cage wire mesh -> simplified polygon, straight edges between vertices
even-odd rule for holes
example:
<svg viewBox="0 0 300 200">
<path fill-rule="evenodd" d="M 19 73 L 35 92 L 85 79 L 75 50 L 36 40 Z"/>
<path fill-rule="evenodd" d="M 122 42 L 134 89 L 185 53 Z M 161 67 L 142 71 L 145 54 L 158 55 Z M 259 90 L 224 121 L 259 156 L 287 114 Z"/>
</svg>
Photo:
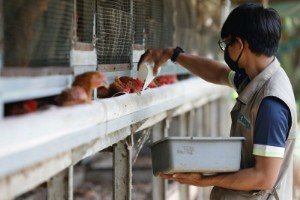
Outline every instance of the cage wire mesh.
<svg viewBox="0 0 300 200">
<path fill-rule="evenodd" d="M 175 19 L 176 25 L 175 23 L 176 28 L 175 37 L 175 43 L 183 48 L 188 51 L 191 51 L 196 33 L 196 24 L 193 23 L 196 17 L 192 11 L 193 9 L 195 10 L 196 8 L 193 8 L 191 4 L 192 1 L 186 1 L 176 0 L 175 2 L 176 14 Z"/>
<path fill-rule="evenodd" d="M 76 11 L 77 31 L 77 41 L 87 43 L 92 43 L 93 39 L 93 27 L 94 23 L 95 3 L 96 5 L 95 0 L 77 0 L 76 5 Z"/>
<path fill-rule="evenodd" d="M 98 64 L 113 64 L 130 63 L 132 54 L 133 34 L 133 21 L 131 13 L 131 4 L 130 0 L 118 0 L 114 1 L 108 0 L 97 0 L 96 17 L 97 15 L 96 29 L 97 41 L 96 45 L 97 55 Z"/>
<path fill-rule="evenodd" d="M 157 47 L 161 47 L 161 46 L 163 39 L 163 1 L 159 0 L 146 0 L 145 6 L 146 8 L 146 17 L 145 38 L 145 44 L 146 48 Z"/>
<path fill-rule="evenodd" d="M 69 66 L 70 48 L 71 45 L 70 38 L 72 27 L 73 13 L 74 7 L 73 0 L 11 0 L 7 1 L 3 1 L 4 23 L 4 46 L 5 50 L 4 55 L 4 66 Z"/>
<path fill-rule="evenodd" d="M 134 18 L 133 16 L 134 24 L 134 44 L 143 45 L 143 47 L 145 42 L 144 40 L 145 22 L 146 18 L 145 7 L 145 1 L 147 0 L 133 0 L 133 12 Z"/>
<path fill-rule="evenodd" d="M 164 0 L 163 3 L 163 15 L 164 13 L 163 20 L 163 27 L 162 44 L 163 46 L 161 47 L 171 47 L 175 45 L 173 43 L 174 39 L 174 34 L 175 30 L 174 21 L 174 14 L 175 16 L 174 9 L 174 0 Z"/>
</svg>

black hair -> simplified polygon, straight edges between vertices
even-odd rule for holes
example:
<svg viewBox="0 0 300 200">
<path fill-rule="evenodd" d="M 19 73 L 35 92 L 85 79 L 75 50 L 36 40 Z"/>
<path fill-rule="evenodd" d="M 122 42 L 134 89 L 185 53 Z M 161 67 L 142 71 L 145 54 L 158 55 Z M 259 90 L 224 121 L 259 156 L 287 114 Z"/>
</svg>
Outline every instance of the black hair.
<svg viewBox="0 0 300 200">
<path fill-rule="evenodd" d="M 259 4 L 248 3 L 237 7 L 231 12 L 226 20 L 223 25 L 221 32 L 221 38 L 225 38 L 229 36 L 233 39 L 239 37 L 247 41 L 249 45 L 249 49 L 254 53 L 258 55 L 262 55 L 271 56 L 275 54 L 278 48 L 279 41 L 281 36 L 281 20 L 279 15 L 274 9 L 270 8 L 265 8 Z"/>
</svg>

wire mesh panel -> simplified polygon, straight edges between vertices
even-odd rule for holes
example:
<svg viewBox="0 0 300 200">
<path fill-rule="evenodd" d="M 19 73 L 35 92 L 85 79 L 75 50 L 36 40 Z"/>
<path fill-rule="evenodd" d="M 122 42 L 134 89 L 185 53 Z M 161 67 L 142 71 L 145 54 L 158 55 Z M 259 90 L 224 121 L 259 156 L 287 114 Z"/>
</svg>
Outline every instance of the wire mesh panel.
<svg viewBox="0 0 300 200">
<path fill-rule="evenodd" d="M 134 19 L 133 17 L 134 23 L 134 44 L 143 45 L 144 45 L 144 40 L 145 22 L 146 18 L 145 7 L 145 1 L 147 0 L 133 0 L 133 11 Z"/>
<path fill-rule="evenodd" d="M 4 57 L 4 65 L 7 66 L 67 66 L 69 65 L 70 44 L 71 46 L 70 38 L 72 27 L 73 11 L 74 9 L 73 0 L 10 0 L 8 1 L 3 1 L 4 19 L 4 44 L 5 48 Z"/>
<path fill-rule="evenodd" d="M 131 5 L 130 0 L 118 0 L 114 1 L 108 0 L 97 0 L 97 8 L 96 12 L 97 20 L 96 24 L 97 46 L 97 54 L 98 64 L 113 64 L 130 63 L 131 61 L 133 38 L 133 22 L 131 14 Z"/>
<path fill-rule="evenodd" d="M 145 39 L 145 43 L 146 48 L 155 47 L 161 47 L 162 43 L 163 29 L 163 1 L 159 0 L 146 0 L 146 5 L 145 3 L 146 9 L 146 18 Z"/>
<path fill-rule="evenodd" d="M 76 8 L 77 12 L 76 11 L 77 31 L 77 39 L 79 42 L 92 43 L 93 37 L 93 25 L 95 9 L 95 0 L 77 0 Z"/>
<path fill-rule="evenodd" d="M 174 23 L 174 19 L 173 19 L 175 14 L 174 11 L 175 11 L 174 6 L 174 0 L 164 0 L 163 3 L 164 3 L 163 8 L 163 15 L 164 13 L 163 22 L 163 28 L 162 43 L 163 47 L 171 47 L 175 45 L 173 43 L 174 37 L 175 28 Z"/>
<path fill-rule="evenodd" d="M 190 51 L 191 49 L 192 42 L 195 36 L 194 30 L 196 30 L 196 25 L 192 23 L 194 19 L 195 21 L 196 16 L 192 16 L 193 12 L 191 12 L 192 7 L 190 6 L 191 2 L 192 1 L 186 1 L 176 0 L 175 3 L 176 13 L 177 13 L 175 17 L 176 27 L 176 35 L 175 33 L 176 44 L 179 45 L 185 49 L 185 50 Z"/>
</svg>

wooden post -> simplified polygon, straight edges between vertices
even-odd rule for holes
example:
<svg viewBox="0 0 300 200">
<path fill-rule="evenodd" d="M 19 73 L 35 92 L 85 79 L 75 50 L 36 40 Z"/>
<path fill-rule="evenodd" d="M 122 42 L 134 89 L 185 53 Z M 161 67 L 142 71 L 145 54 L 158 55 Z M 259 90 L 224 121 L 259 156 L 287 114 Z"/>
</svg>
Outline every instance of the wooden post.
<svg viewBox="0 0 300 200">
<path fill-rule="evenodd" d="M 165 200 L 166 198 L 167 181 L 164 180 L 159 177 L 157 177 L 153 176 L 152 181 L 153 190 L 152 191 L 152 199 L 159 200 Z M 167 134 L 169 119 L 164 120 L 164 121 L 153 126 L 152 133 L 152 139 L 153 141 L 157 141 L 167 136 Z"/>
<path fill-rule="evenodd" d="M 179 127 L 178 127 L 180 131 L 180 136 L 188 136 L 188 123 L 189 115 L 186 113 L 179 116 Z M 189 186 L 187 185 L 180 184 L 179 188 L 180 192 L 180 200 L 188 200 L 189 198 Z"/>
<path fill-rule="evenodd" d="M 209 119 L 209 125 L 210 129 L 209 136 L 214 137 L 219 136 L 218 129 L 218 128 L 220 125 L 218 120 L 219 118 L 219 114 L 217 110 L 217 100 L 216 100 L 209 102 L 208 107 L 209 105 L 209 114 L 210 112 Z"/>
<path fill-rule="evenodd" d="M 113 159 L 114 172 L 113 191 L 113 199 L 116 200 L 129 200 L 131 199 L 132 177 L 132 158 L 131 160 L 132 154 L 132 135 L 129 135 L 125 140 L 119 141 L 115 146 L 114 144 Z"/>
<path fill-rule="evenodd" d="M 47 186 L 47 199 L 50 200 L 59 200 L 57 199 L 64 200 L 73 200 L 73 166 L 70 167 L 64 170 L 58 174 L 54 176 L 48 181 Z"/>
<path fill-rule="evenodd" d="M 202 118 L 203 120 L 203 129 L 202 136 L 210 136 L 211 132 L 210 134 L 210 113 L 209 104 L 205 104 L 203 107 L 202 112 L 203 110 L 203 116 L 202 114 L 203 118 Z"/>
</svg>

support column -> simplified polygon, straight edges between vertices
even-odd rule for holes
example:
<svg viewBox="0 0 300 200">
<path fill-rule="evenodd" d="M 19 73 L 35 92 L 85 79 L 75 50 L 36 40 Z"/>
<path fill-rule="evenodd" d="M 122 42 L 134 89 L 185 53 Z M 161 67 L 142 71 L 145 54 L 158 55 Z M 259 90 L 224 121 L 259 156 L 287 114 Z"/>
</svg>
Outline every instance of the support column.
<svg viewBox="0 0 300 200">
<path fill-rule="evenodd" d="M 180 136 L 191 136 L 187 134 L 189 133 L 188 132 L 189 117 L 188 113 L 186 113 L 179 116 L 179 124 Z M 188 185 L 180 184 L 179 187 L 180 192 L 179 197 L 180 200 L 188 200 L 189 198 L 189 187 Z"/>
<path fill-rule="evenodd" d="M 152 191 L 152 199 L 159 200 L 164 200 L 166 199 L 167 181 L 164 180 L 159 177 L 157 177 L 153 176 L 152 181 L 153 190 Z M 166 135 L 167 137 L 168 123 L 168 119 L 166 119 L 166 120 L 153 126 L 152 133 L 152 141 L 157 141 L 164 138 Z"/>
<path fill-rule="evenodd" d="M 47 186 L 47 199 L 50 200 L 59 200 L 57 199 L 64 200 L 73 200 L 73 166 L 70 167 L 64 170 L 58 174 L 54 176 L 48 181 Z"/>
<path fill-rule="evenodd" d="M 131 193 L 132 185 L 132 161 L 131 156 L 132 158 L 132 135 L 130 135 L 124 140 L 120 141 L 114 146 L 113 155 L 114 176 L 113 191 L 113 199 L 116 200 L 130 200 L 132 197 Z"/>
</svg>

